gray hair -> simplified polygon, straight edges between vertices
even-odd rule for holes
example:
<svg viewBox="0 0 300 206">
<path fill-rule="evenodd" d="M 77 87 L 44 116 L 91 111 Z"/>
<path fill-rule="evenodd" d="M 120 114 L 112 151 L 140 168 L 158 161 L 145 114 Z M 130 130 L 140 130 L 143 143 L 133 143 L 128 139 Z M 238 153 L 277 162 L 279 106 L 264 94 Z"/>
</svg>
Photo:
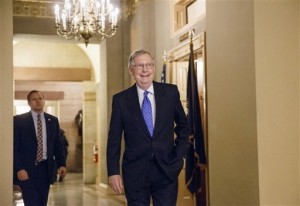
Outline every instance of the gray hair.
<svg viewBox="0 0 300 206">
<path fill-rule="evenodd" d="M 150 54 L 151 53 L 145 50 L 141 49 L 142 50 L 137 50 L 133 52 L 130 56 L 128 60 L 128 69 L 130 69 L 133 64 L 134 59 L 138 56 L 142 55 L 147 54 L 152 58 L 154 64 L 154 57 Z"/>
</svg>

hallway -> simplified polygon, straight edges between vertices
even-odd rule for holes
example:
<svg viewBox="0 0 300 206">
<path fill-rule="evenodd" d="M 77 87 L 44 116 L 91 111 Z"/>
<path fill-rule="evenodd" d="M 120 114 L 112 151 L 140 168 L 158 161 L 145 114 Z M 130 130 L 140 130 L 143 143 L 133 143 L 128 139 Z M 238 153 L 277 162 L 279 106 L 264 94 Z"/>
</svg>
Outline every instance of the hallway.
<svg viewBox="0 0 300 206">
<path fill-rule="evenodd" d="M 111 206 L 122 206 L 126 205 L 125 198 L 124 196 L 114 195 L 107 196 L 107 195 L 101 193 L 99 189 L 97 189 L 98 185 L 86 185 L 82 183 L 82 174 L 73 173 L 69 173 L 65 178 L 63 182 L 58 182 L 51 186 L 48 201 L 48 206 L 88 206 L 92 205 Z M 21 193 L 15 190 L 14 195 L 14 206 L 22 206 L 24 205 L 21 197 Z"/>
</svg>

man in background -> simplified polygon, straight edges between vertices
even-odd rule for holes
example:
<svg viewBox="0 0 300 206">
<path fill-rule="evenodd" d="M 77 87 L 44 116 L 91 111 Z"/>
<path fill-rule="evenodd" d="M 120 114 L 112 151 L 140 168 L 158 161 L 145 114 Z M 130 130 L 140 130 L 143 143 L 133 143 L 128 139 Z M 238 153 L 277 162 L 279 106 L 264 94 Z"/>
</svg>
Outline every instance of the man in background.
<svg viewBox="0 0 300 206">
<path fill-rule="evenodd" d="M 28 104 L 32 110 L 23 114 L 14 116 L 14 184 L 20 185 L 25 206 L 47 206 L 49 189 L 54 179 L 53 173 L 54 167 L 54 156 L 58 166 L 59 175 L 66 176 L 66 162 L 63 150 L 63 146 L 59 134 L 59 123 L 57 118 L 44 112 L 43 109 L 45 104 L 43 92 L 33 90 L 29 92 L 27 98 Z"/>
</svg>

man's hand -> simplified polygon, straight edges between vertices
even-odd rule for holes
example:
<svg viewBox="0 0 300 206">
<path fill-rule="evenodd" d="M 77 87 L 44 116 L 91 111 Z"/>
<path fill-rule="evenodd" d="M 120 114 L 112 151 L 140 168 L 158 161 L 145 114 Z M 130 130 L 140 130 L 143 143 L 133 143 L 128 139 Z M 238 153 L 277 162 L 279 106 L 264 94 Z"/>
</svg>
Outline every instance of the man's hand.
<svg viewBox="0 0 300 206">
<path fill-rule="evenodd" d="M 109 184 L 112 188 L 115 191 L 120 194 L 122 194 L 123 184 L 122 185 L 122 180 L 120 175 L 111 175 L 113 176 L 109 176 Z"/>
<path fill-rule="evenodd" d="M 24 181 L 29 179 L 28 174 L 26 170 L 22 169 L 23 170 L 20 170 L 17 172 L 17 176 L 20 181 Z"/>
<path fill-rule="evenodd" d="M 67 173 L 67 171 L 66 167 L 62 167 L 64 166 L 60 167 L 58 170 L 58 174 L 62 177 L 65 177 Z"/>
</svg>

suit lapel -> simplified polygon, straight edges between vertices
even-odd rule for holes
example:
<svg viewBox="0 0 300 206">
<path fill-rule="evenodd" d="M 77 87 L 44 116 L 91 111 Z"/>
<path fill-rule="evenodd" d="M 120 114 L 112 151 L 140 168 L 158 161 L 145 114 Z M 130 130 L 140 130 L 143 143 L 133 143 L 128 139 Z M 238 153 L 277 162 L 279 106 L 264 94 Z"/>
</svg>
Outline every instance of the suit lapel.
<svg viewBox="0 0 300 206">
<path fill-rule="evenodd" d="M 46 128 L 46 136 L 48 146 L 50 143 L 51 137 L 50 139 L 51 135 L 51 130 L 52 132 L 51 126 L 52 120 L 51 116 L 46 113 L 44 113 Z"/>
<path fill-rule="evenodd" d="M 25 117 L 25 121 L 24 122 L 29 125 L 27 126 L 28 130 L 30 130 L 29 133 L 29 134 L 33 134 L 34 135 L 29 135 L 33 137 L 35 141 L 37 141 L 35 127 L 33 118 L 31 112 L 27 112 L 29 113 L 26 113 Z"/>
<path fill-rule="evenodd" d="M 162 124 L 160 123 L 163 119 L 163 116 L 162 116 L 164 108 L 163 105 L 164 105 L 163 98 L 164 95 L 162 90 L 160 88 L 159 90 L 159 85 L 154 82 L 153 81 L 154 90 L 155 102 L 156 106 L 155 117 L 156 115 L 155 122 L 153 136 L 154 137 L 157 132 L 159 128 L 160 127 L 158 126 Z"/>
</svg>

